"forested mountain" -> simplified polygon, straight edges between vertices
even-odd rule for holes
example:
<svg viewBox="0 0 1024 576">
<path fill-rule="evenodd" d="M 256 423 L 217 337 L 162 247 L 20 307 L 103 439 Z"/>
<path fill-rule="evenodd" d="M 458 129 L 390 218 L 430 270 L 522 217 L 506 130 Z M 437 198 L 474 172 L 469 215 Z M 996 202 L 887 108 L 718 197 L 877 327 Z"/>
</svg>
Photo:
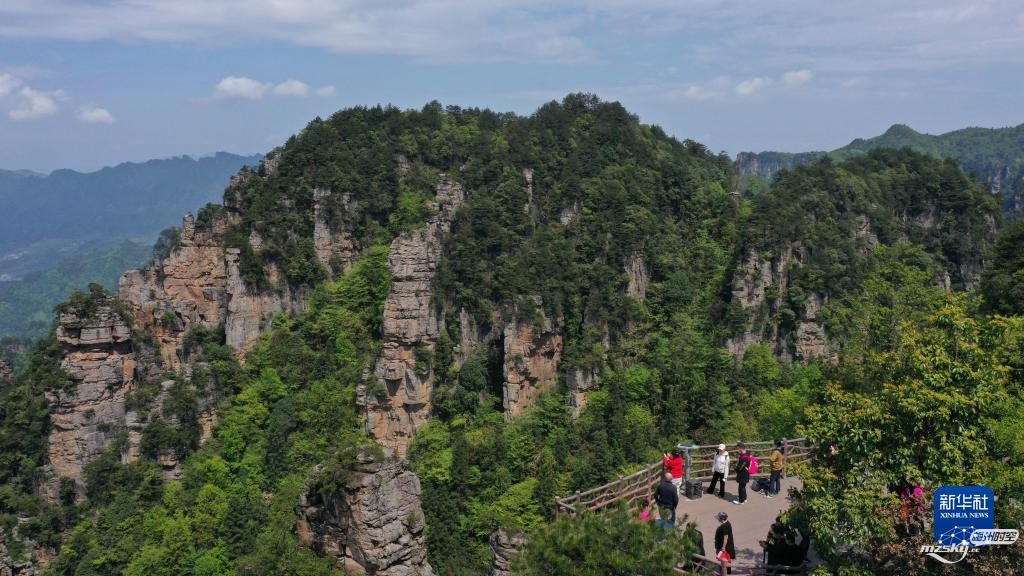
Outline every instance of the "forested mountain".
<svg viewBox="0 0 1024 576">
<path fill-rule="evenodd" d="M 925 573 L 932 568 L 900 531 L 899 503 L 884 487 L 907 477 L 927 485 L 988 483 L 1007 501 L 1021 497 L 1024 317 L 1007 301 L 987 303 L 976 295 L 1018 288 L 1020 229 L 999 235 L 999 209 L 989 193 L 952 163 L 909 150 L 877 150 L 843 162 L 826 159 L 789 171 L 755 200 L 742 199 L 730 159 L 641 123 L 620 105 L 575 93 L 528 116 L 429 104 L 419 110 L 353 107 L 314 121 L 255 166 L 232 177 L 221 204 L 209 204 L 164 237 L 151 266 L 124 274 L 115 294 L 96 284 L 58 307 L 57 332 L 34 348 L 25 375 L 0 387 L 0 517 L 9 565 L 30 562 L 55 574 L 206 575 L 373 573 L 379 575 L 486 574 L 498 544 L 526 548 L 512 563 L 524 574 L 623 573 L 623 565 L 662 575 L 694 549 L 686 537 L 659 538 L 652 525 L 632 525 L 624 511 L 614 532 L 599 521 L 553 518 L 553 497 L 590 487 L 650 464 L 676 443 L 807 436 L 820 451 L 836 444 L 839 455 L 804 468 L 803 505 L 785 514 L 787 524 L 809 530 L 829 571 Z M 1014 548 L 972 557 L 952 571 L 1014 574 L 1024 555 Z M 592 543 L 611 546 L 618 534 L 643 546 L 575 555 Z M 1000 504 L 1000 525 L 1016 525 L 1024 510 Z"/>
<path fill-rule="evenodd" d="M 906 125 L 894 124 L 882 135 L 866 139 L 858 138 L 845 146 L 829 152 L 783 153 L 778 152 L 742 153 L 737 155 L 736 166 L 739 173 L 745 179 L 744 188 L 757 190 L 770 182 L 778 171 L 811 162 L 827 154 L 835 160 L 849 159 L 879 148 L 908 148 L 939 158 L 955 159 L 965 171 L 988 185 L 992 193 L 1001 197 L 1004 211 L 1010 218 L 1016 219 L 1024 215 L 1024 124 L 1014 127 L 990 129 L 986 128 L 968 128 L 937 135 L 919 133 Z"/>
</svg>

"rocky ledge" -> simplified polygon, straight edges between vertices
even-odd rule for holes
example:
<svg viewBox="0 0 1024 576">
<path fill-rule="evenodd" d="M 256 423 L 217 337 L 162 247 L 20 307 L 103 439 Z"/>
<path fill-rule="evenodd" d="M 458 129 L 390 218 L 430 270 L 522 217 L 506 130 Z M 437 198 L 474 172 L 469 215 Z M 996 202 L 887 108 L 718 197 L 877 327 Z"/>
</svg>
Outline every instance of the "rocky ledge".
<svg viewBox="0 0 1024 576">
<path fill-rule="evenodd" d="M 326 492 L 313 488 L 301 499 L 298 509 L 298 536 L 300 541 L 321 555 L 334 558 L 337 566 L 347 573 L 383 576 L 432 576 L 433 572 L 428 562 L 424 533 L 424 517 L 420 503 L 420 484 L 418 478 L 398 460 L 364 456 L 338 487 Z"/>
</svg>

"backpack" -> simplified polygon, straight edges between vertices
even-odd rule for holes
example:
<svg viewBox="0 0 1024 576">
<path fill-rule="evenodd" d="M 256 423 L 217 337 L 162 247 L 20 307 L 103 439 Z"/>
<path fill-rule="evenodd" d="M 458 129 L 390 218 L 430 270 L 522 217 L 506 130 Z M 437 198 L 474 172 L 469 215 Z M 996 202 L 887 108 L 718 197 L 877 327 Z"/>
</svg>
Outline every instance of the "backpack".
<svg viewBox="0 0 1024 576">
<path fill-rule="evenodd" d="M 750 453 L 749 458 L 749 467 L 748 469 L 750 474 L 753 475 L 757 473 L 758 469 L 758 462 L 756 456 Z"/>
<path fill-rule="evenodd" d="M 745 455 L 741 455 L 737 460 L 735 470 L 737 474 L 741 474 L 745 471 L 749 473 L 749 457 Z M 744 462 L 747 462 L 746 467 L 744 466 Z"/>
</svg>

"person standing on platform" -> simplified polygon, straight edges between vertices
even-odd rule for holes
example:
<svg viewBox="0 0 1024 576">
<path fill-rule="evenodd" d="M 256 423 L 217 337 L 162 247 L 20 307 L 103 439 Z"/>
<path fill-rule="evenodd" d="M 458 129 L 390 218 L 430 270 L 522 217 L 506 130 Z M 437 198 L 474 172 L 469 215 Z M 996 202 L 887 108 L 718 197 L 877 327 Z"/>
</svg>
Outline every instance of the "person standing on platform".
<svg viewBox="0 0 1024 576">
<path fill-rule="evenodd" d="M 656 489 L 655 500 L 659 507 L 671 509 L 670 522 L 674 525 L 676 517 L 675 511 L 678 504 L 679 495 L 677 486 L 672 481 L 672 474 L 666 473 L 663 480 Z"/>
<path fill-rule="evenodd" d="M 684 469 L 684 461 L 677 446 L 671 453 L 665 453 L 664 456 L 663 464 L 668 473 L 671 474 L 671 481 L 676 487 L 678 492 L 682 485 Z"/>
<path fill-rule="evenodd" d="M 744 445 L 740 444 L 739 450 L 740 452 L 737 463 L 736 474 L 736 479 L 738 486 L 738 498 L 732 502 L 739 505 L 746 503 L 747 499 L 746 487 L 750 477 L 750 464 L 751 466 L 750 456 L 747 452 Z"/>
<path fill-rule="evenodd" d="M 731 563 L 735 556 L 735 546 L 732 527 L 726 512 L 722 511 L 717 513 L 716 517 L 720 523 L 715 533 L 715 541 L 716 559 L 722 560 L 724 559 Z"/>
<path fill-rule="evenodd" d="M 770 471 L 769 487 L 765 495 L 770 498 L 778 495 L 781 489 L 780 483 L 785 464 L 785 459 L 782 452 L 783 444 L 781 440 L 775 440 L 775 446 L 770 455 Z"/>
<path fill-rule="evenodd" d="M 714 457 L 712 469 L 713 473 L 709 486 L 707 490 L 707 494 L 714 494 L 716 484 L 720 482 L 719 493 L 720 498 L 725 498 L 725 483 L 728 477 L 730 456 L 726 449 L 725 444 L 718 444 L 718 451 Z"/>
</svg>

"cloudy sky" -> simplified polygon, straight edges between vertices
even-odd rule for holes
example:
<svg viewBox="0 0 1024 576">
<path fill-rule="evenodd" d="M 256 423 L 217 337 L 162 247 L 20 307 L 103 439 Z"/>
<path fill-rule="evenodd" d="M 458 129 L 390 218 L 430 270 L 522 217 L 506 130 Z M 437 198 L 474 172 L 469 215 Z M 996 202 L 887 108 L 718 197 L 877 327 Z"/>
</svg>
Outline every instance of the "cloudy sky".
<svg viewBox="0 0 1024 576">
<path fill-rule="evenodd" d="M 1024 3 L 1017 0 L 861 0 L 841 3 L 816 0 L 591 0 L 571 2 L 511 0 L 0 0 L 0 168 L 46 171 L 61 167 L 92 169 L 122 161 L 224 150 L 241 153 L 263 152 L 280 143 L 311 119 L 349 105 L 385 103 L 418 108 L 428 101 L 530 113 L 544 102 L 580 90 L 622 102 L 645 122 L 658 124 L 677 137 L 697 139 L 716 151 L 831 149 L 856 137 L 876 135 L 896 121 L 933 134 L 968 126 L 1013 126 L 1024 122 Z"/>
</svg>

